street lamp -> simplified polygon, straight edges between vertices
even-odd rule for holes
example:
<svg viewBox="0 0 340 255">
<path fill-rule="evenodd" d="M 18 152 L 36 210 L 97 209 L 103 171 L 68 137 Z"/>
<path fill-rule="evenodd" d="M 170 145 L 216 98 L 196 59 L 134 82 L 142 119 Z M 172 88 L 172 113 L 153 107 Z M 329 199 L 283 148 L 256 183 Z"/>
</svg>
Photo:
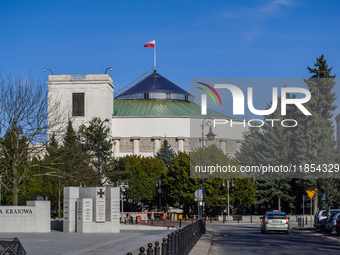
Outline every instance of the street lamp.
<svg viewBox="0 0 340 255">
<path fill-rule="evenodd" d="M 51 72 L 52 75 L 54 75 L 53 71 L 50 69 L 45 68 L 44 71 L 45 73 L 47 70 Z"/>
<path fill-rule="evenodd" d="M 228 197 L 228 213 L 227 217 L 228 215 L 228 219 L 229 221 L 230 208 L 229 195 L 230 181 L 229 179 L 223 179 L 223 186 L 225 186 L 225 180 L 227 180 Z M 232 179 L 232 186 L 234 186 L 234 182 Z"/>
<path fill-rule="evenodd" d="M 159 207 L 158 211 L 162 210 L 161 209 L 161 196 L 162 190 L 161 185 L 162 187 L 162 181 L 161 179 L 157 179 L 156 181 L 156 185 L 158 188 L 157 187 L 157 192 L 159 196 Z"/>
<path fill-rule="evenodd" d="M 0 207 L 1 205 L 1 187 L 2 175 L 0 175 Z"/>
<path fill-rule="evenodd" d="M 203 221 L 203 234 L 206 234 L 206 228 L 205 209 L 205 183 L 204 170 L 203 172 L 203 186 L 202 190 L 203 196 L 202 215 Z M 204 131 L 205 121 L 210 118 L 205 118 L 202 123 L 202 167 L 204 167 Z M 208 121 L 207 124 L 210 128 L 209 133 L 206 135 L 208 140 L 211 141 L 215 138 L 216 135 L 212 132 L 212 125 L 211 121 Z"/>
<path fill-rule="evenodd" d="M 105 74 L 107 74 L 107 71 L 110 70 L 112 71 L 112 67 L 108 67 L 107 69 L 106 67 Z"/>
<path fill-rule="evenodd" d="M 101 133 L 101 129 L 104 122 L 109 122 L 109 120 L 107 117 L 101 124 L 99 128 L 98 135 L 99 139 L 98 137 L 98 187 L 102 186 L 101 185 L 101 181 L 100 170 L 101 172 L 100 166 L 101 168 L 100 157 L 101 157 L 100 150 Z"/>
<path fill-rule="evenodd" d="M 124 208 L 123 210 L 124 206 L 124 192 L 125 192 L 128 187 L 129 189 L 128 180 L 117 180 L 117 187 L 119 186 L 122 192 L 121 194 L 122 204 L 122 217 L 123 219 Z"/>
</svg>

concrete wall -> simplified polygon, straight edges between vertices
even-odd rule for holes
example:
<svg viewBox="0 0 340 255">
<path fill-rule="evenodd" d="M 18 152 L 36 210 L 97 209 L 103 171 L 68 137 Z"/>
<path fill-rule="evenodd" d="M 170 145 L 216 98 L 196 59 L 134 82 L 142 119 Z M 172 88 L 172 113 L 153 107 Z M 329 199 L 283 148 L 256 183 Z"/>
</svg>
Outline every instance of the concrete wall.
<svg viewBox="0 0 340 255">
<path fill-rule="evenodd" d="M 50 201 L 27 201 L 27 206 L 0 206 L 0 232 L 31 233 L 50 232 Z"/>
</svg>

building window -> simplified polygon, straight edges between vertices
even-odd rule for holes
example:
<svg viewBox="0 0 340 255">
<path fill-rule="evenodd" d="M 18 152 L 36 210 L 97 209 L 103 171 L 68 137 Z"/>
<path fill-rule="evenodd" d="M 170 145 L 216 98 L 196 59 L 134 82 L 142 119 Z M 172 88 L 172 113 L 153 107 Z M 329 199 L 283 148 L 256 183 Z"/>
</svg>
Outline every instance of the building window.
<svg viewBox="0 0 340 255">
<path fill-rule="evenodd" d="M 84 93 L 73 93 L 72 104 L 72 115 L 75 116 L 85 116 L 84 111 Z"/>
<path fill-rule="evenodd" d="M 149 93 L 144 93 L 144 99 L 149 99 Z"/>
</svg>

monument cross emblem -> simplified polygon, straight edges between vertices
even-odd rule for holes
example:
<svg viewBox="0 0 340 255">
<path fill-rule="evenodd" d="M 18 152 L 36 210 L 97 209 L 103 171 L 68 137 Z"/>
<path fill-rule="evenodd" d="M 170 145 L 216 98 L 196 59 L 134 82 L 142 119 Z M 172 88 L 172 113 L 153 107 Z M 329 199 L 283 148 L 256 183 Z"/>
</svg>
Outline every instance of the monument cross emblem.
<svg viewBox="0 0 340 255">
<path fill-rule="evenodd" d="M 103 194 L 104 196 L 105 194 L 104 190 L 103 192 L 101 188 L 99 192 L 97 192 L 97 195 L 99 195 L 99 198 L 103 198 Z"/>
</svg>

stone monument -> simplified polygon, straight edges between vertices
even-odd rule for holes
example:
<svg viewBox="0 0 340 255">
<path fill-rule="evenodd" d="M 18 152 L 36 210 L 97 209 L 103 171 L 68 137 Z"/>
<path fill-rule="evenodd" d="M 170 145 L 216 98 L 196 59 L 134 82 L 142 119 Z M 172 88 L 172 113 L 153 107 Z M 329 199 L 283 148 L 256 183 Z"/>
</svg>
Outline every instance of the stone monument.
<svg viewBox="0 0 340 255">
<path fill-rule="evenodd" d="M 115 233 L 120 232 L 120 191 L 119 187 L 64 187 L 64 212 L 63 231 L 66 232 L 93 233 Z"/>
</svg>

